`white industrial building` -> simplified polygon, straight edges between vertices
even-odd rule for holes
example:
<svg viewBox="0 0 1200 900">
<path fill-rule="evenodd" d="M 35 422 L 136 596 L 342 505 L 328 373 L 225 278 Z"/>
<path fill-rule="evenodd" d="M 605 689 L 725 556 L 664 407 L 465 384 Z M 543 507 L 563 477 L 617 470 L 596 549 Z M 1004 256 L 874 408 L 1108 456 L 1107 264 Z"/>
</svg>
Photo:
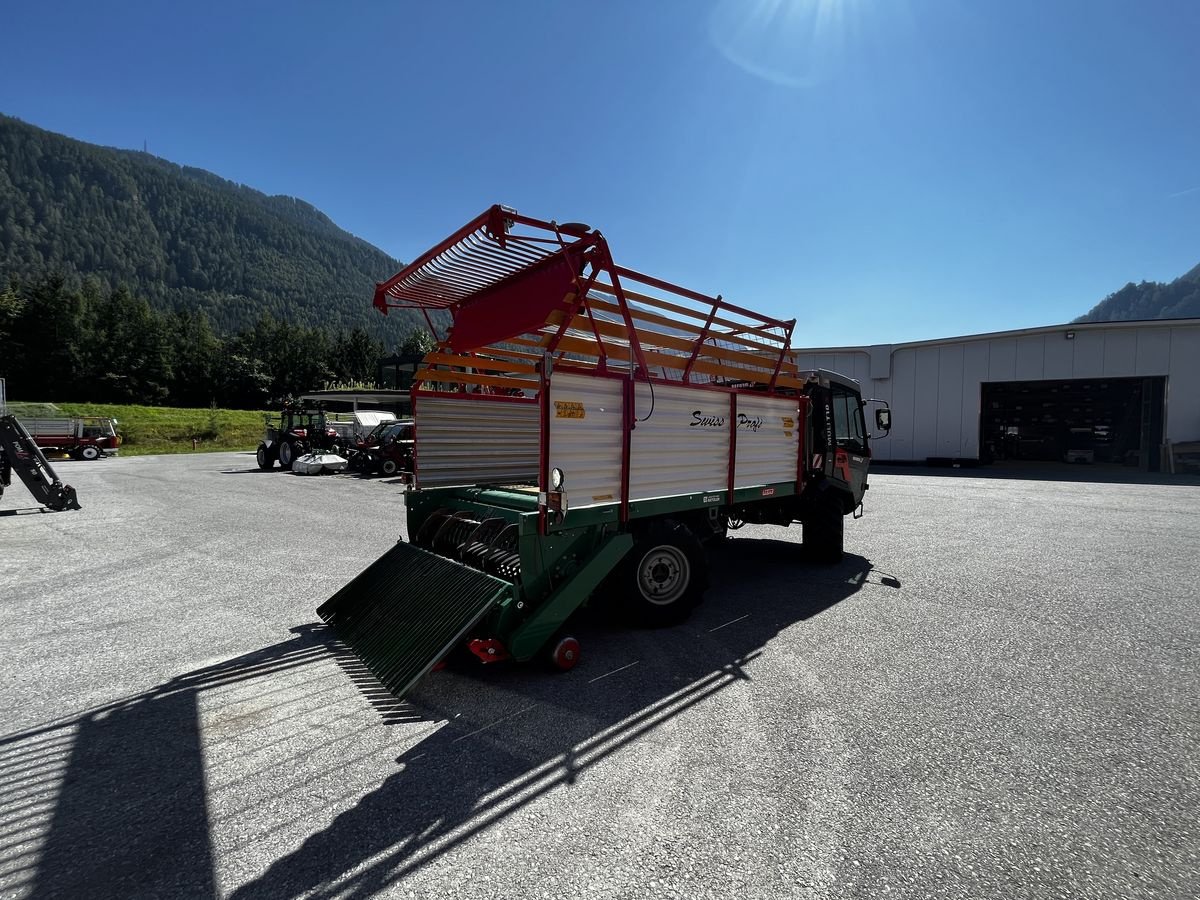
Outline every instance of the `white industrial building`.
<svg viewBox="0 0 1200 900">
<path fill-rule="evenodd" d="M 1163 445 L 1200 441 L 1200 319 L 1073 324 L 890 345 L 799 350 L 800 368 L 826 368 L 858 379 L 864 396 L 887 401 L 892 409 L 892 433 L 872 444 L 875 458 L 882 461 L 988 461 L 1004 459 L 1066 460 L 1072 447 L 1090 446 L 1096 463 L 1117 463 L 1157 471 L 1165 458 Z"/>
</svg>

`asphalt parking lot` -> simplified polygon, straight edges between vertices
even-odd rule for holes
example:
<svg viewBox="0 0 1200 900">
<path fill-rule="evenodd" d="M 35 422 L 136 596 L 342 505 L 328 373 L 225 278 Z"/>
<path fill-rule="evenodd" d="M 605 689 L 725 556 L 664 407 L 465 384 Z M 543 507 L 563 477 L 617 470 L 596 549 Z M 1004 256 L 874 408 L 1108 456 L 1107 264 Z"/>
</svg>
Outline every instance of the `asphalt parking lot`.
<svg viewBox="0 0 1200 900">
<path fill-rule="evenodd" d="M 391 703 L 316 623 L 315 607 L 385 550 L 403 528 L 403 489 L 384 480 L 258 473 L 247 453 L 61 463 L 84 509 L 39 515 L 19 484 L 0 500 L 0 897 L 497 897 L 846 897 L 1200 897 L 1200 606 L 1200 485 L 995 479 L 964 473 L 874 474 L 866 518 L 847 524 L 847 560 L 831 569 L 796 561 L 797 531 L 747 527 L 716 554 L 709 600 L 684 626 L 636 632 L 585 619 L 577 627 L 585 658 L 573 672 L 553 676 L 535 666 L 430 675 L 408 704 Z"/>
</svg>

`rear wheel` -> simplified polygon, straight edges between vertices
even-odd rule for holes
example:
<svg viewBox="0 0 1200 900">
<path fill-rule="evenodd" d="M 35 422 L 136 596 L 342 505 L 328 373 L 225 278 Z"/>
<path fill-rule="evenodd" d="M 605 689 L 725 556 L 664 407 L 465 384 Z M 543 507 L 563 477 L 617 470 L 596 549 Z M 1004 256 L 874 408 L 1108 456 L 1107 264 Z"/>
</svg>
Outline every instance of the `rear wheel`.
<svg viewBox="0 0 1200 900">
<path fill-rule="evenodd" d="M 265 442 L 260 444 L 256 452 L 256 462 L 260 469 L 265 470 L 271 470 L 274 466 L 275 460 Z"/>
<path fill-rule="evenodd" d="M 623 563 L 619 583 L 619 602 L 627 616 L 637 623 L 652 627 L 675 624 L 683 620 L 699 602 L 707 585 L 707 561 L 701 544 L 689 530 L 679 522 L 670 519 L 654 523 L 644 530 Z"/>
<path fill-rule="evenodd" d="M 290 470 L 298 453 L 298 448 L 289 441 L 284 441 L 279 444 L 278 457 L 281 467 L 286 470 Z"/>
<path fill-rule="evenodd" d="M 805 557 L 812 562 L 827 564 L 836 564 L 842 560 L 844 541 L 844 515 L 841 501 L 833 491 L 829 490 L 815 498 L 813 506 L 803 521 L 803 544 Z"/>
<path fill-rule="evenodd" d="M 383 460 L 380 466 L 381 473 L 386 476 L 391 476 L 396 474 L 399 468 L 398 463 L 393 459 L 388 458 Z"/>
</svg>

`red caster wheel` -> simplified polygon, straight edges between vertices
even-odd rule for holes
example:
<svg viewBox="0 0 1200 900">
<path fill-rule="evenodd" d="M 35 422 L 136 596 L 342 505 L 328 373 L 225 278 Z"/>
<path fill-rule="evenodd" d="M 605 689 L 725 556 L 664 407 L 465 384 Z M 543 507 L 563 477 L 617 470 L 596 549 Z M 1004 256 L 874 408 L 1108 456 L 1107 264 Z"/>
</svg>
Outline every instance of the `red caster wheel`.
<svg viewBox="0 0 1200 900">
<path fill-rule="evenodd" d="M 575 638 L 567 636 L 560 639 L 553 647 L 550 654 L 550 662 L 557 669 L 561 671 L 568 671 L 576 666 L 580 658 L 580 644 Z"/>
</svg>

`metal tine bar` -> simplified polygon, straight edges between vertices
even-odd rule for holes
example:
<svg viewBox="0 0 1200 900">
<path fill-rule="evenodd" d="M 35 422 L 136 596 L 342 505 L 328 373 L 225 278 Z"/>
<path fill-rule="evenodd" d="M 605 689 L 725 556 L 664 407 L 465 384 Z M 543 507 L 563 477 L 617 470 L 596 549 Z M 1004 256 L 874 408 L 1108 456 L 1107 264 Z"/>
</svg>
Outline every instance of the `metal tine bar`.
<svg viewBox="0 0 1200 900">
<path fill-rule="evenodd" d="M 448 268 L 439 275 L 439 280 L 443 283 L 455 286 L 465 290 L 464 297 L 495 282 L 495 274 L 473 265 L 459 265 L 452 268 Z"/>
<path fill-rule="evenodd" d="M 470 285 L 470 290 L 475 290 L 488 283 L 494 277 L 494 273 L 476 265 L 467 260 L 453 259 L 448 261 L 438 270 L 437 279 L 448 284 Z"/>
<path fill-rule="evenodd" d="M 483 243 L 494 247 L 500 252 L 524 256 L 534 259 L 540 259 L 553 253 L 528 243 L 527 239 L 519 235 L 508 235 L 505 242 L 505 246 L 501 247 L 498 241 L 485 234 L 475 233 L 460 243 Z"/>
<path fill-rule="evenodd" d="M 525 267 L 525 263 L 504 256 L 481 247 L 462 245 L 458 245 L 453 251 L 456 255 L 456 262 L 473 266 L 479 270 L 503 277 L 507 277 Z"/>
<path fill-rule="evenodd" d="M 486 256 L 498 262 L 502 261 L 505 266 L 512 266 L 514 271 L 539 262 L 552 254 L 548 253 L 538 254 L 527 251 L 512 245 L 502 250 L 493 242 L 484 243 L 480 242 L 464 242 L 455 249 L 466 249 L 474 253 Z"/>
<path fill-rule="evenodd" d="M 444 308 L 462 299 L 460 292 L 452 286 L 439 290 L 437 286 L 444 283 L 431 279 L 426 282 L 418 285 L 413 285 L 404 289 L 402 294 L 398 295 L 397 299 L 408 299 L 420 305 L 423 300 L 436 304 Z M 397 295 L 388 294 L 389 297 Z"/>
<path fill-rule="evenodd" d="M 487 274 L 493 281 L 508 276 L 524 267 L 524 263 L 494 252 L 490 252 L 478 246 L 460 244 L 451 250 L 452 257 L 449 261 L 457 268 L 466 267 L 478 272 Z"/>
</svg>

